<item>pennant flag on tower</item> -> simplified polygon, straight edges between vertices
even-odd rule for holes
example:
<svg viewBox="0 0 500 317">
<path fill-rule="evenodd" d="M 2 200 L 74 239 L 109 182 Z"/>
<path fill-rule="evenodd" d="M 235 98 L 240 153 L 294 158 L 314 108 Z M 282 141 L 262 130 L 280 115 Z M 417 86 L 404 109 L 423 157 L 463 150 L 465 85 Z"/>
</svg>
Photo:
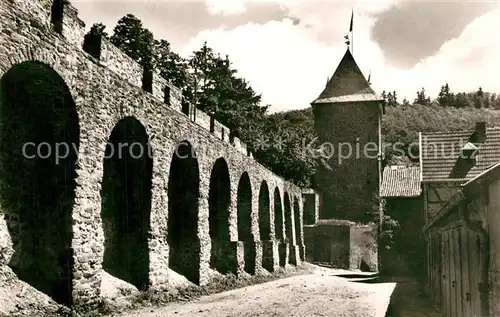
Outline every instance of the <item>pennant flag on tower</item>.
<svg viewBox="0 0 500 317">
<path fill-rule="evenodd" d="M 353 8 L 352 11 L 350 23 L 350 27 L 349 32 L 352 32 L 353 30 Z"/>
<path fill-rule="evenodd" d="M 350 24 L 349 28 L 349 32 L 345 37 L 344 37 L 346 41 L 345 40 L 345 44 L 348 46 L 351 46 L 351 53 L 353 50 L 353 33 L 352 35 L 353 27 L 353 10 L 352 8 Z M 351 36 L 351 38 L 349 41 L 349 34 L 350 32 Z"/>
</svg>

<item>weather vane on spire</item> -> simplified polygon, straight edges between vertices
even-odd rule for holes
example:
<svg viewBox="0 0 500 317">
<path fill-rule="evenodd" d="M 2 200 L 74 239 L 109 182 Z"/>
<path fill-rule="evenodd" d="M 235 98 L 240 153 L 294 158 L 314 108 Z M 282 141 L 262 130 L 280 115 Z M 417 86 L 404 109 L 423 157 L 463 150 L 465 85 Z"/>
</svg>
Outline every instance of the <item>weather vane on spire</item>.
<svg viewBox="0 0 500 317">
<path fill-rule="evenodd" d="M 351 46 L 351 53 L 353 53 L 353 8 L 352 10 L 350 23 L 349 32 L 344 38 L 346 39 L 345 44 L 349 47 L 350 44 Z M 349 34 L 351 35 L 351 38 L 349 40 Z"/>
</svg>

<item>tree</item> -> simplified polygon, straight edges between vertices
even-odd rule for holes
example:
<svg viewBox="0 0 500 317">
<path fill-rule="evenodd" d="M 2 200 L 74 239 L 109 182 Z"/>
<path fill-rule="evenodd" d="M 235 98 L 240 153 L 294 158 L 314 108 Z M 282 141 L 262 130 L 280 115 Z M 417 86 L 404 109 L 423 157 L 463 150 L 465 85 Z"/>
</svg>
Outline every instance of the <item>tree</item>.
<svg viewBox="0 0 500 317">
<path fill-rule="evenodd" d="M 490 108 L 492 106 L 491 99 L 492 94 L 488 92 L 484 92 L 484 98 L 483 96 L 484 103 L 484 107 L 486 108 Z"/>
<path fill-rule="evenodd" d="M 109 38 L 109 36 L 106 31 L 105 32 L 106 26 L 102 23 L 94 23 L 91 27 L 88 33 L 96 35 L 102 36 L 105 38 Z"/>
<path fill-rule="evenodd" d="M 170 43 L 164 39 L 156 40 L 151 31 L 143 27 L 141 20 L 131 14 L 127 14 L 120 19 L 114 29 L 114 32 L 110 39 L 112 43 L 122 50 L 130 57 L 142 65 L 145 69 L 144 77 L 149 76 L 148 85 L 151 89 L 152 72 L 156 69 L 165 79 L 183 91 L 183 103 L 194 103 L 194 95 L 192 91 L 191 77 L 187 61 L 171 50 Z"/>
<path fill-rule="evenodd" d="M 288 112 L 282 112 L 265 116 L 262 126 L 262 133 L 259 137 L 260 141 L 264 137 L 264 147 L 258 147 L 256 153 L 256 158 L 265 166 L 287 179 L 292 180 L 295 184 L 305 187 L 310 187 L 312 183 L 312 177 L 320 163 L 327 170 L 328 166 L 322 162 L 320 158 L 315 158 L 304 145 L 309 145 L 314 139 L 314 134 L 312 114 L 311 108 L 306 110 L 295 110 Z M 319 144 L 313 143 L 311 148 L 315 149 Z"/>
<path fill-rule="evenodd" d="M 213 88 L 214 80 L 211 75 L 215 66 L 215 55 L 212 48 L 208 46 L 207 42 L 204 42 L 202 46 L 198 51 L 194 51 L 188 62 L 188 63 L 192 78 L 192 82 L 191 83 L 194 94 L 194 102 L 197 106 L 201 106 L 202 110 L 205 106 L 200 104 L 199 99 L 203 97 L 198 95 L 203 93 L 203 92 Z"/>
<path fill-rule="evenodd" d="M 484 93 L 481 88 L 480 86 L 478 90 L 473 97 L 473 100 L 475 108 L 481 109 L 482 108 L 485 106 Z"/>
<path fill-rule="evenodd" d="M 112 43 L 126 53 L 130 57 L 144 66 L 152 66 L 154 49 L 155 43 L 153 34 L 148 30 L 143 27 L 142 23 L 138 18 L 131 14 L 127 14 L 118 21 L 113 31 L 113 34 L 110 39 Z"/>
<path fill-rule="evenodd" d="M 398 105 L 399 104 L 397 98 L 398 98 L 397 95 L 396 91 L 393 91 L 393 97 L 395 105 Z"/>
<path fill-rule="evenodd" d="M 385 101 L 387 102 L 387 94 L 385 90 L 383 90 L 383 92 L 381 94 L 381 98 Z"/>
<path fill-rule="evenodd" d="M 496 93 L 493 93 L 491 96 L 491 102 L 490 100 L 491 107 L 495 109 L 496 110 L 500 110 L 500 99 Z"/>
<path fill-rule="evenodd" d="M 406 97 L 403 99 L 403 106 L 410 106 L 410 103 Z"/>
<path fill-rule="evenodd" d="M 187 62 L 179 55 L 173 52 L 169 53 L 169 59 L 166 64 L 166 68 L 160 68 L 160 72 L 163 72 L 163 76 L 169 80 L 175 85 L 180 88 L 184 90 L 189 90 L 190 87 L 188 86 L 189 78 L 188 67 Z"/>
<path fill-rule="evenodd" d="M 462 108 L 473 107 L 473 104 L 471 100 L 468 95 L 462 92 L 457 94 L 455 100 L 455 107 L 458 108 Z"/>
<path fill-rule="evenodd" d="M 450 92 L 450 88 L 447 82 L 444 86 L 442 86 L 438 96 L 437 100 L 441 106 L 446 107 L 455 107 L 456 105 L 455 98 L 454 94 Z"/>
<path fill-rule="evenodd" d="M 162 69 L 164 69 L 168 67 L 167 65 L 170 58 L 171 50 L 170 43 L 167 41 L 162 39 L 160 40 L 153 39 L 153 52 L 154 64 L 155 68 Z"/>
<path fill-rule="evenodd" d="M 154 40 L 154 66 L 162 77 L 166 79 L 175 86 L 183 90 L 184 97 L 191 102 L 193 98 L 192 89 L 190 82 L 190 75 L 188 71 L 188 65 L 186 60 L 176 53 L 171 50 L 170 43 L 165 40 Z"/>
<path fill-rule="evenodd" d="M 479 87 L 479 88 L 476 94 L 477 94 L 478 97 L 482 98 L 484 95 L 484 91 L 483 93 L 482 87 Z"/>
<path fill-rule="evenodd" d="M 250 146 L 253 147 L 257 136 L 261 134 L 261 126 L 268 106 L 260 107 L 261 96 L 254 91 L 247 81 L 236 76 L 236 70 L 232 68 L 232 65 L 227 55 L 223 58 L 219 54 L 215 54 L 212 48 L 205 42 L 199 50 L 195 51 L 188 62 L 191 74 L 193 75 L 192 86 L 195 96 L 196 103 L 198 107 L 239 134 L 240 138 Z"/>
<path fill-rule="evenodd" d="M 415 104 L 428 105 L 429 105 L 431 101 L 430 102 L 430 97 L 427 97 L 425 94 L 425 90 L 422 86 L 422 89 L 418 92 L 417 93 L 417 97 L 414 101 Z"/>
<path fill-rule="evenodd" d="M 394 90 L 391 94 L 391 92 L 388 93 L 386 101 L 388 106 L 396 106 L 398 105 L 396 92 Z"/>
<path fill-rule="evenodd" d="M 205 71 L 203 81 L 199 84 L 203 93 L 200 97 L 200 103 L 205 111 L 230 124 L 230 120 L 228 115 L 223 113 L 226 111 L 235 108 L 230 104 L 238 99 L 235 88 L 236 82 L 236 71 L 231 66 L 228 56 L 223 59 L 220 55 L 215 56 L 211 55 L 211 61 L 209 66 Z M 235 107 L 239 107 L 239 105 L 235 105 Z"/>
</svg>

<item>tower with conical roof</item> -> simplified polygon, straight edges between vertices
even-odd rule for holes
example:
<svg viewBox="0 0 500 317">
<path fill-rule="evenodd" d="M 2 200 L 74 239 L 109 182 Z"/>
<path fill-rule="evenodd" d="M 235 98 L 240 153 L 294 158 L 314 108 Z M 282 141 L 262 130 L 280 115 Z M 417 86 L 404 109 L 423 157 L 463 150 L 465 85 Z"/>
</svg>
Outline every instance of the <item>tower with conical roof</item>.
<svg viewBox="0 0 500 317">
<path fill-rule="evenodd" d="M 318 98 L 311 103 L 313 109 L 315 132 L 322 147 L 322 155 L 330 168 L 319 166 L 315 176 L 315 187 L 322 195 L 320 214 L 320 219 L 343 219 L 359 222 L 363 222 L 369 218 L 368 213 L 373 212 L 375 195 L 378 194 L 380 174 L 381 130 L 381 118 L 384 108 L 383 101 L 372 89 L 356 63 L 348 48 L 335 71 Z"/>
</svg>

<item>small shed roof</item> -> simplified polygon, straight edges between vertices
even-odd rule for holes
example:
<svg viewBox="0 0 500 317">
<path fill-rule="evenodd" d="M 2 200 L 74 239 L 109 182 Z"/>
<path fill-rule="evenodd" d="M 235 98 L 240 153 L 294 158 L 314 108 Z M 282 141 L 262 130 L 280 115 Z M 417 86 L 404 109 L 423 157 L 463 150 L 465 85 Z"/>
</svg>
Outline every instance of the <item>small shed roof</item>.
<svg viewBox="0 0 500 317">
<path fill-rule="evenodd" d="M 381 197 L 417 197 L 421 195 L 420 174 L 419 166 L 390 165 L 385 167 L 383 173 L 380 194 Z"/>
</svg>

